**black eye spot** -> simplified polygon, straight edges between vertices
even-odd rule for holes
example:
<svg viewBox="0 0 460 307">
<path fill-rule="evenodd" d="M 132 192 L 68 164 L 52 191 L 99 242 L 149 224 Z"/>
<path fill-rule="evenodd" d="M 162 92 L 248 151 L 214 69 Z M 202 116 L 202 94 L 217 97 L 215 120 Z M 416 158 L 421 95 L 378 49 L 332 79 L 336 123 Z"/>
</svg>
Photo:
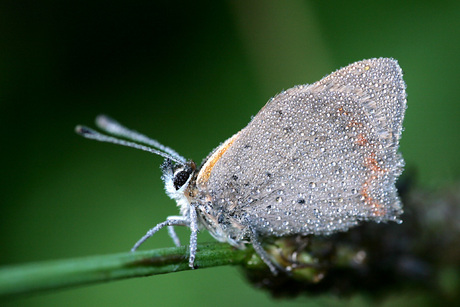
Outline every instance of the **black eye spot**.
<svg viewBox="0 0 460 307">
<path fill-rule="evenodd" d="M 300 204 L 305 204 L 305 199 L 299 199 L 296 201 Z"/>
<path fill-rule="evenodd" d="M 174 175 L 174 178 L 173 183 L 176 190 L 180 189 L 187 181 L 190 175 L 190 172 L 183 170 Z"/>
<path fill-rule="evenodd" d="M 233 174 L 231 178 L 236 181 L 238 178 L 238 176 L 234 175 Z"/>
</svg>

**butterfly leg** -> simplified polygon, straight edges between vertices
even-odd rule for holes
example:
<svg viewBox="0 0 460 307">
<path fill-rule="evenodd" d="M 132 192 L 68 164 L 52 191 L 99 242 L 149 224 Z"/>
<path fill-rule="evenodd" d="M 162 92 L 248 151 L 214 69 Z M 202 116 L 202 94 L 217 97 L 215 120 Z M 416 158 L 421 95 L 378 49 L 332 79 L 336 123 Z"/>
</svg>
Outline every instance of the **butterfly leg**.
<svg viewBox="0 0 460 307">
<path fill-rule="evenodd" d="M 190 240 L 190 247 L 189 266 L 194 269 L 194 261 L 196 256 L 197 246 L 197 235 L 199 227 L 198 226 L 198 220 L 196 208 L 196 204 L 192 203 L 190 207 L 190 227 L 191 231 Z"/>
<path fill-rule="evenodd" d="M 133 252 L 142 244 L 149 238 L 155 234 L 155 233 L 161 229 L 166 226 L 190 226 L 190 222 L 187 218 L 180 216 L 171 216 L 173 217 L 168 217 L 166 221 L 163 222 L 158 224 L 153 228 L 148 231 L 147 232 L 140 240 L 138 240 L 131 250 Z M 178 240 L 177 236 L 174 231 L 175 239 L 173 236 L 173 240 L 175 244 L 177 244 L 176 239 Z"/>
<path fill-rule="evenodd" d="M 180 247 L 181 245 L 180 240 L 175 231 L 174 226 L 169 226 L 167 227 L 169 236 L 170 236 L 174 243 L 176 247 Z"/>
<path fill-rule="evenodd" d="M 249 227 L 249 236 L 254 249 L 256 252 L 264 262 L 268 266 L 270 270 L 274 275 L 278 275 L 278 270 L 285 271 L 285 269 L 280 266 L 275 264 L 270 258 L 269 254 L 266 252 L 261 243 L 259 239 L 256 231 L 253 227 Z"/>
</svg>

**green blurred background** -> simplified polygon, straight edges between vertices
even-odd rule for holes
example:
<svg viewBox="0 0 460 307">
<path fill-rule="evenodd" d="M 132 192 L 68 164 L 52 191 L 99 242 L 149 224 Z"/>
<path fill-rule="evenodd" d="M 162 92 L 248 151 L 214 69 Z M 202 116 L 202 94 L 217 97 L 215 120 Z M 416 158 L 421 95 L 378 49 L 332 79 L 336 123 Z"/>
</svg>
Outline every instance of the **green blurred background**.
<svg viewBox="0 0 460 307">
<path fill-rule="evenodd" d="M 92 125 L 96 114 L 105 113 L 177 150 L 180 154 L 199 162 L 218 144 L 246 125 L 271 96 L 296 84 L 310 83 L 351 62 L 372 57 L 394 57 L 404 69 L 409 97 L 401 148 L 409 168 L 415 171 L 418 183 L 430 188 L 447 184 L 459 176 L 460 170 L 459 150 L 460 114 L 459 83 L 460 53 L 460 1 L 454 1 L 316 1 L 1 1 L 0 6 L 0 121 L 2 136 L 0 189 L 1 265 L 127 251 L 148 228 L 178 212 L 173 201 L 164 194 L 159 169 L 162 159 L 143 152 L 82 139 L 73 132 L 75 124 Z M 91 306 L 262 305 L 365 305 L 371 301 L 361 294 L 343 300 L 334 296 L 302 297 L 292 300 L 275 301 L 267 294 L 248 285 L 236 267 L 220 267 L 78 288 L 7 302 L 7 306 Z M 398 292 L 383 300 L 384 305 L 420 306 L 428 294 Z M 173 246 L 165 230 L 145 244 L 144 248 Z M 202 242 L 213 239 L 203 232 L 198 238 Z M 185 229 L 179 232 L 186 242 L 189 231 Z"/>
</svg>

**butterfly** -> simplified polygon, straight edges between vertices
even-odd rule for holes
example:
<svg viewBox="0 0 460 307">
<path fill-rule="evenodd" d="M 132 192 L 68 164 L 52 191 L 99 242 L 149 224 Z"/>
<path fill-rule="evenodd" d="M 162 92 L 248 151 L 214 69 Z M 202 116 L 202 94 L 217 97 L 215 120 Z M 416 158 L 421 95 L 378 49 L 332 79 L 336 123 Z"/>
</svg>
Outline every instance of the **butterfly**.
<svg viewBox="0 0 460 307">
<path fill-rule="evenodd" d="M 202 229 L 208 230 L 214 238 L 242 249 L 249 243 L 274 274 L 283 269 L 271 259 L 262 244 L 265 238 L 298 235 L 326 235 L 346 230 L 364 221 L 384 222 L 389 221 L 401 222 L 402 206 L 394 183 L 403 171 L 404 161 L 398 150 L 406 104 L 406 89 L 401 68 L 396 60 L 389 58 L 376 58 L 356 62 L 334 72 L 315 83 L 295 86 L 271 98 L 246 127 L 232 136 L 212 151 L 200 166 L 180 155 L 174 150 L 103 115 L 96 119 L 97 126 L 108 134 L 103 134 L 84 126 L 76 126 L 77 133 L 87 138 L 131 147 L 150 152 L 165 158 L 162 169 L 166 193 L 178 203 L 180 215 L 170 216 L 147 232 L 133 247 L 133 252 L 147 239 L 166 226 L 175 244 L 181 245 L 173 226 L 185 226 L 191 229 L 189 263 L 193 269 L 197 248 L 197 232 Z"/>
</svg>

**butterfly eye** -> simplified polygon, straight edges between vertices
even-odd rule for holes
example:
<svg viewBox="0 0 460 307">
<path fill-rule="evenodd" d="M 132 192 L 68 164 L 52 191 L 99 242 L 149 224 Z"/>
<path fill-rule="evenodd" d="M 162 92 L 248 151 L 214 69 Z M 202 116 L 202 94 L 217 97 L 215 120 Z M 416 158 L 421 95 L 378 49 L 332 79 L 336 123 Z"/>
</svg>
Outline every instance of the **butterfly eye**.
<svg viewBox="0 0 460 307">
<path fill-rule="evenodd" d="M 187 169 L 180 168 L 174 172 L 174 176 L 173 181 L 175 189 L 178 190 L 187 182 L 192 172 L 193 171 L 189 168 L 185 168 Z"/>
</svg>

